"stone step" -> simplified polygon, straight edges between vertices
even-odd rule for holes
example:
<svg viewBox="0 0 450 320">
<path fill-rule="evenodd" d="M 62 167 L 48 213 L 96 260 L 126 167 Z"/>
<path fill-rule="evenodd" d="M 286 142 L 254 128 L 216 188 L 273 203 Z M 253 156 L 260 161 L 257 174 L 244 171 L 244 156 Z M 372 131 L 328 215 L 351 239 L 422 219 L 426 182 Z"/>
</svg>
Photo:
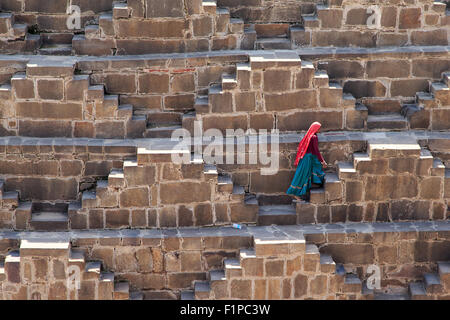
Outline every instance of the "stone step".
<svg viewBox="0 0 450 320">
<path fill-rule="evenodd" d="M 445 170 L 446 170 L 445 166 L 441 160 L 437 158 L 434 158 L 433 161 L 433 165 L 431 169 L 431 175 L 436 176 L 445 176 Z"/>
<path fill-rule="evenodd" d="M 435 100 L 433 95 L 427 92 L 417 92 L 415 101 L 418 106 L 421 106 L 427 109 L 435 106 Z"/>
<path fill-rule="evenodd" d="M 96 193 L 100 193 L 106 191 L 108 189 L 109 185 L 108 180 L 98 180 L 96 184 Z"/>
<path fill-rule="evenodd" d="M 4 262 L 0 262 L 0 282 L 2 282 L 6 279 L 6 275 L 5 271 Z"/>
<path fill-rule="evenodd" d="M 92 279 L 92 278 L 95 279 L 99 277 L 100 277 L 101 271 L 101 262 L 97 261 L 90 261 L 92 262 L 87 262 L 85 268 L 85 273 L 87 273 L 89 278 Z"/>
<path fill-rule="evenodd" d="M 343 93 L 342 96 L 342 101 L 344 105 L 342 106 L 347 107 L 354 107 L 356 111 L 365 115 L 366 120 L 367 118 L 367 114 L 369 113 L 366 106 L 360 103 L 356 103 L 356 98 L 350 93 Z"/>
<path fill-rule="evenodd" d="M 362 292 L 361 292 L 363 297 L 367 300 L 373 300 L 374 298 L 374 290 L 367 287 L 367 282 L 365 281 L 363 281 L 362 288 Z"/>
<path fill-rule="evenodd" d="M 103 85 L 92 85 L 94 86 L 89 86 L 87 92 L 87 100 L 104 100 L 105 94 L 105 90 Z"/>
<path fill-rule="evenodd" d="M 105 283 L 114 283 L 114 278 L 115 280 L 114 274 L 111 272 L 100 272 L 99 281 Z"/>
<path fill-rule="evenodd" d="M 225 281 L 227 280 L 225 274 L 226 273 L 222 270 L 214 270 L 209 272 L 209 278 L 210 282 L 219 281 Z"/>
<path fill-rule="evenodd" d="M 129 283 L 127 282 L 118 282 L 114 284 L 113 300 L 128 300 L 129 298 Z"/>
<path fill-rule="evenodd" d="M 338 263 L 334 266 L 336 266 L 335 272 L 337 276 L 344 277 L 346 274 L 345 268 L 342 263 Z"/>
<path fill-rule="evenodd" d="M 438 272 L 440 279 L 440 281 L 443 286 L 446 290 L 450 290 L 450 262 L 438 262 Z"/>
<path fill-rule="evenodd" d="M 245 205 L 250 206 L 258 206 L 258 199 L 257 201 L 256 195 L 252 194 L 247 194 L 245 195 L 245 199 L 244 201 Z"/>
<path fill-rule="evenodd" d="M 194 285 L 194 289 L 195 299 L 197 300 L 208 299 L 210 296 L 210 290 L 211 292 L 210 283 L 207 281 L 196 281 Z"/>
<path fill-rule="evenodd" d="M 449 106 L 450 104 L 450 89 L 448 85 L 444 83 L 440 82 L 435 82 L 431 84 L 430 90 L 436 99 L 440 100 L 440 101 L 443 106 Z"/>
<path fill-rule="evenodd" d="M 195 111 L 191 111 L 182 115 L 181 122 L 181 124 L 182 128 L 189 131 L 192 137 L 195 133 L 195 122 L 197 118 L 196 116 L 196 112 Z"/>
<path fill-rule="evenodd" d="M 422 300 L 427 299 L 427 293 L 425 289 L 424 284 L 423 282 L 413 282 L 409 284 L 408 289 L 409 295 L 412 300 Z"/>
<path fill-rule="evenodd" d="M 409 300 L 409 296 L 408 294 L 398 293 L 375 293 L 374 296 L 374 300 Z"/>
<path fill-rule="evenodd" d="M 242 268 L 240 262 L 240 261 L 241 260 L 228 258 L 229 259 L 224 259 L 224 267 L 226 278 L 230 278 L 243 276 L 242 275 Z"/>
<path fill-rule="evenodd" d="M 113 3 L 113 18 L 116 19 L 124 18 L 128 18 L 130 14 L 130 9 L 127 4 L 128 3 L 119 2 L 115 2 L 117 3 Z"/>
<path fill-rule="evenodd" d="M 3 206 L 14 207 L 18 207 L 19 205 L 19 193 L 16 191 L 6 191 L 2 192 L 2 204 Z"/>
<path fill-rule="evenodd" d="M 312 244 L 306 244 L 305 251 L 305 255 L 311 258 L 312 257 L 317 257 L 317 259 L 320 259 L 320 255 L 319 250 L 317 246 L 318 245 Z"/>
<path fill-rule="evenodd" d="M 314 83 L 314 87 L 319 88 L 328 88 L 330 83 L 329 78 L 329 77 L 326 71 L 321 70 L 317 70 L 314 74 L 314 78 L 313 79 Z"/>
<path fill-rule="evenodd" d="M 443 75 L 443 82 L 448 86 L 450 86 L 450 72 L 444 72 Z"/>
<path fill-rule="evenodd" d="M 325 190 L 322 186 L 321 188 L 311 188 L 310 191 L 310 200 L 309 198 L 310 203 L 318 204 L 322 204 L 325 203 L 326 199 L 325 198 Z"/>
<path fill-rule="evenodd" d="M 4 84 L 0 85 L 0 96 L 5 97 L 10 97 L 11 95 L 12 89 L 10 84 Z"/>
<path fill-rule="evenodd" d="M 382 158 L 391 157 L 394 155 L 404 156 L 411 157 L 420 157 L 422 150 L 416 140 L 413 141 L 408 139 L 404 139 L 403 141 L 389 141 L 391 140 L 383 141 L 384 140 L 369 142 L 368 144 L 367 151 L 369 155 L 372 159 L 378 159 Z"/>
<path fill-rule="evenodd" d="M 160 125 L 152 127 L 147 127 L 147 128 L 144 133 L 144 137 L 147 138 L 171 138 L 174 131 L 183 127 L 181 125 L 165 124 L 167 125 L 162 124 L 158 124 Z"/>
<path fill-rule="evenodd" d="M 245 198 L 245 191 L 244 187 L 237 185 L 233 185 L 232 195 L 232 199 L 235 200 L 243 202 Z"/>
<path fill-rule="evenodd" d="M 70 44 L 43 44 L 38 50 L 39 54 L 43 55 L 56 56 L 70 56 L 72 53 L 72 45 Z"/>
<path fill-rule="evenodd" d="M 236 34 L 242 34 L 244 31 L 245 22 L 240 18 L 230 18 L 229 25 L 229 33 Z"/>
<path fill-rule="evenodd" d="M 0 26 L 2 26 L 2 29 L 0 29 L 0 30 L 5 29 L 1 34 L 3 34 L 7 36 L 8 36 L 12 35 L 10 33 L 12 26 L 14 23 L 14 18 L 12 13 L 2 12 L 0 12 Z"/>
<path fill-rule="evenodd" d="M 82 208 L 93 208 L 97 206 L 97 202 L 96 193 L 95 191 L 84 191 L 82 195 Z"/>
<path fill-rule="evenodd" d="M 236 77 L 238 82 L 238 86 L 242 89 L 249 89 L 250 87 L 251 68 L 250 63 L 238 63 L 236 66 Z"/>
<path fill-rule="evenodd" d="M 133 114 L 133 106 L 130 104 L 121 104 L 123 105 L 119 105 L 117 111 L 117 118 L 122 119 L 128 119 L 132 118 Z"/>
<path fill-rule="evenodd" d="M 232 90 L 236 88 L 237 86 L 237 80 L 236 75 L 223 74 L 222 77 L 221 81 L 223 90 Z"/>
<path fill-rule="evenodd" d="M 195 295 L 193 290 L 183 290 L 182 292 L 181 290 L 180 300 L 195 300 Z"/>
<path fill-rule="evenodd" d="M 266 23 L 262 24 L 255 24 L 254 27 L 257 34 L 258 39 L 265 38 L 287 38 L 289 35 L 289 24 L 281 23 Z"/>
<path fill-rule="evenodd" d="M 148 121 L 148 127 L 152 127 L 157 126 L 161 124 L 166 125 L 178 125 L 181 123 L 182 119 L 183 113 L 179 112 L 158 112 L 152 111 L 154 112 L 148 112 L 146 113 Z"/>
<path fill-rule="evenodd" d="M 292 205 L 267 205 L 265 206 L 260 206 L 258 213 L 258 225 L 266 226 L 275 224 L 276 225 L 295 225 L 297 219 L 296 208 Z"/>
<path fill-rule="evenodd" d="M 32 212 L 31 218 L 30 225 L 34 230 L 41 231 L 51 231 L 68 230 L 69 226 L 68 212 L 47 212 Z"/>
<path fill-rule="evenodd" d="M 254 249 L 241 249 L 239 255 L 240 261 L 247 259 L 253 259 L 257 257 Z"/>
<path fill-rule="evenodd" d="M 358 153 L 353 153 L 352 158 L 353 156 L 353 166 L 357 171 L 359 166 L 358 165 L 359 163 L 364 162 L 371 161 L 371 159 L 368 153 L 362 153 L 356 152 Z"/>
<path fill-rule="evenodd" d="M 380 99 L 372 98 L 363 98 L 360 102 L 367 107 L 369 115 L 376 115 L 395 114 L 399 114 L 401 110 L 402 106 L 402 102 L 398 99 L 394 99 L 384 98 Z"/>
<path fill-rule="evenodd" d="M 72 249 L 69 254 L 69 258 L 68 261 L 70 265 L 76 265 L 80 267 L 80 269 L 85 269 L 85 257 L 83 252 L 78 250 Z"/>
<path fill-rule="evenodd" d="M 424 283 L 425 289 L 428 294 L 435 294 L 440 293 L 443 291 L 443 287 L 440 281 L 439 275 L 437 274 L 431 273 L 427 273 L 425 274 L 424 275 Z"/>
<path fill-rule="evenodd" d="M 24 258 L 27 257 L 35 257 L 39 256 L 56 258 L 57 257 L 63 257 L 68 259 L 70 255 L 70 241 L 65 239 L 51 238 L 43 236 L 37 239 L 22 239 L 20 243 L 20 256 Z"/>
<path fill-rule="evenodd" d="M 131 292 L 129 295 L 129 300 L 144 300 L 144 296 L 142 292 Z"/>
<path fill-rule="evenodd" d="M 218 173 L 217 168 L 215 165 L 211 164 L 205 164 L 203 173 L 206 177 L 208 179 L 212 179 L 217 178 L 218 180 Z"/>
<path fill-rule="evenodd" d="M 295 237 L 289 236 L 283 236 L 281 235 L 265 237 L 254 237 L 254 248 L 257 256 L 271 256 L 275 255 L 279 253 L 288 254 L 296 254 L 305 252 L 306 243 L 303 234 L 296 234 Z M 282 226 L 279 227 L 282 228 Z"/>
<path fill-rule="evenodd" d="M 289 195 L 285 194 L 258 194 L 256 195 L 258 202 L 259 206 L 276 205 L 292 205 L 293 203 L 293 197 Z"/>
<path fill-rule="evenodd" d="M 208 96 L 200 96 L 196 98 L 194 105 L 194 107 L 196 114 L 201 114 L 210 113 L 209 103 L 209 99 Z"/>
<path fill-rule="evenodd" d="M 66 44 L 71 45 L 74 34 L 72 33 L 55 33 L 51 32 L 53 33 L 41 33 L 42 40 L 42 44 L 44 45 L 55 44 Z"/>
<path fill-rule="evenodd" d="M 320 22 L 318 16 L 316 15 L 302 15 L 303 25 L 305 29 L 317 28 L 320 26 Z"/>
<path fill-rule="evenodd" d="M 328 273 L 332 273 L 336 272 L 336 264 L 331 255 L 327 254 L 320 254 L 320 268 L 321 272 Z"/>
<path fill-rule="evenodd" d="M 350 93 L 343 93 L 342 96 L 342 101 L 344 105 L 344 107 L 354 107 L 356 111 L 357 111 L 364 114 L 366 119 L 369 112 L 366 106 L 360 103 L 356 103 L 356 98 Z"/>
<path fill-rule="evenodd" d="M 13 24 L 12 26 L 13 34 L 15 38 L 22 38 L 26 36 L 28 30 L 28 26 L 25 24 Z"/>
<path fill-rule="evenodd" d="M 261 38 L 256 40 L 256 49 L 259 50 L 284 50 L 282 49 L 290 50 L 291 48 L 291 43 L 290 39 L 286 38 Z"/>
<path fill-rule="evenodd" d="M 7 281 L 16 283 L 20 283 L 21 278 L 20 273 L 20 253 L 18 250 L 14 250 L 14 251 L 7 252 L 9 253 L 5 256 L 4 265 L 4 269 L 5 277 Z"/>
<path fill-rule="evenodd" d="M 85 26 L 84 31 L 84 35 L 86 39 L 95 39 L 99 37 L 100 35 L 100 29 L 99 25 L 95 24 L 93 24 Z"/>
<path fill-rule="evenodd" d="M 336 172 L 326 172 L 325 175 L 324 185 L 325 191 L 329 190 L 329 189 L 333 188 L 333 186 L 337 184 L 341 184 L 341 182 Z"/>
<path fill-rule="evenodd" d="M 349 273 L 351 274 L 346 274 L 344 278 L 344 292 L 349 293 L 358 293 L 362 292 L 362 283 L 358 276 L 354 274 Z"/>
<path fill-rule="evenodd" d="M 212 14 L 216 14 L 217 8 L 217 1 L 215 0 L 203 0 L 202 4 L 204 12 L 207 13 Z"/>
<path fill-rule="evenodd" d="M 228 193 L 232 193 L 233 191 L 233 183 L 231 177 L 227 175 L 219 175 L 218 178 L 218 192 Z"/>
<path fill-rule="evenodd" d="M 367 128 L 370 130 L 408 130 L 408 122 L 406 118 L 399 114 L 385 114 L 383 115 L 369 115 L 367 121 Z"/>
<path fill-rule="evenodd" d="M 35 59 L 31 59 L 28 63 L 26 67 L 26 71 L 27 77 L 51 77 L 58 78 L 69 77 L 73 77 L 76 61 L 67 59 L 66 60 L 52 58 L 53 59 L 41 59 L 39 60 Z"/>
<path fill-rule="evenodd" d="M 111 170 L 108 176 L 108 186 L 111 187 L 116 188 L 120 188 L 125 187 L 125 178 L 123 169 L 111 169 Z"/>
</svg>

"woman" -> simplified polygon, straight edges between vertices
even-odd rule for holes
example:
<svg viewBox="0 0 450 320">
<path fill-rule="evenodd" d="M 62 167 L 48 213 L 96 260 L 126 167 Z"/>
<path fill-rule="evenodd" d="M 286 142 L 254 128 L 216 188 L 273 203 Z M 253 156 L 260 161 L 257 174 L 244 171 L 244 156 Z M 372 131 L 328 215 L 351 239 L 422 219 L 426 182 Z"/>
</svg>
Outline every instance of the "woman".
<svg viewBox="0 0 450 320">
<path fill-rule="evenodd" d="M 295 164 L 297 167 L 295 175 L 287 192 L 287 194 L 294 195 L 297 200 L 301 200 L 300 196 L 305 196 L 311 187 L 312 183 L 320 185 L 323 184 L 325 174 L 322 169 L 327 167 L 327 165 L 318 149 L 318 138 L 316 133 L 320 132 L 321 124 L 318 122 L 314 122 L 310 127 L 306 134 L 299 144 Z"/>
</svg>

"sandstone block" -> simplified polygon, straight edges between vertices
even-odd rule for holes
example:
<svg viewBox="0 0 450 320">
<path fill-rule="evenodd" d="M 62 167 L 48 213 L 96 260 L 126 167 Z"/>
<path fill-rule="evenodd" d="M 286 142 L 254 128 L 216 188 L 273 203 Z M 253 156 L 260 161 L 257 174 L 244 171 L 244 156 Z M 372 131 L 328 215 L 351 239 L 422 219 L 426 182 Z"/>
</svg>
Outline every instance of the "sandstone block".
<svg viewBox="0 0 450 320">
<path fill-rule="evenodd" d="M 141 188 L 129 188 L 121 192 L 120 197 L 120 206 L 123 207 L 145 207 L 149 206 L 150 200 L 150 195 L 148 189 L 149 188 L 143 187 Z"/>
</svg>

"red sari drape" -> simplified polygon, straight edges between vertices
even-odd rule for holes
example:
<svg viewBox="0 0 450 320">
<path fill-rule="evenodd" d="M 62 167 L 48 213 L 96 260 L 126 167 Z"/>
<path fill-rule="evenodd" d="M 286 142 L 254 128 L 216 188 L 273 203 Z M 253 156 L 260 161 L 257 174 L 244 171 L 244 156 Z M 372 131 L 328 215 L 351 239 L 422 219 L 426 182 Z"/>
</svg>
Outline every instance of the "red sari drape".
<svg viewBox="0 0 450 320">
<path fill-rule="evenodd" d="M 295 162 L 295 165 L 298 165 L 299 162 L 304 156 L 305 155 L 311 140 L 311 137 L 321 128 L 321 124 L 318 122 L 313 122 L 307 132 L 299 144 Z"/>
</svg>

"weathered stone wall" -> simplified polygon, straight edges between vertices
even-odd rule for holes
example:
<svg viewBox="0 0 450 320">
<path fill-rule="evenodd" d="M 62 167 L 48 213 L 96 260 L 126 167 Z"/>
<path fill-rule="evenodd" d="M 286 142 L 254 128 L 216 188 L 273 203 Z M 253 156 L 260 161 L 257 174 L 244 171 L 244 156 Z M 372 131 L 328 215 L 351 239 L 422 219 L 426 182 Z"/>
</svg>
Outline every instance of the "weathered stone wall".
<svg viewBox="0 0 450 320">
<path fill-rule="evenodd" d="M 313 230 L 302 227 L 252 227 L 242 231 L 225 228 L 202 229 L 201 235 L 198 230 L 136 231 L 109 232 L 107 236 L 101 233 L 75 232 L 70 235 L 72 249 L 81 253 L 87 263 L 91 261 L 100 261 L 103 271 L 113 272 L 115 281 L 128 281 L 131 291 L 142 290 L 147 298 L 178 298 L 183 290 L 194 289 L 196 298 L 221 298 L 225 297 L 255 299 L 259 298 L 272 299 L 304 299 L 308 297 L 338 299 L 370 299 L 370 294 L 363 292 L 364 281 L 369 276 L 366 272 L 369 265 L 375 264 L 381 268 L 382 288 L 396 287 L 405 289 L 410 282 L 420 281 L 425 273 L 436 273 L 436 262 L 450 260 L 448 227 L 440 223 L 416 224 L 399 224 L 361 224 L 357 226 L 345 226 L 331 225 Z M 42 259 L 42 252 L 25 251 L 19 237 L 3 234 L 0 241 L 0 253 L 5 256 L 11 251 L 20 249 L 21 261 L 28 255 L 35 258 L 41 277 L 45 277 L 48 271 L 36 258 Z M 431 299 L 448 295 L 448 279 L 441 275 L 441 291 L 430 295 Z M 192 282 L 210 280 L 211 291 L 201 293 Z M 95 294 L 97 287 L 83 284 L 80 294 Z M 225 279 L 209 278 L 207 273 L 223 269 Z M 352 284 L 345 281 L 349 274 L 356 275 L 358 281 Z M 64 260 L 63 255 L 52 254 L 54 260 Z M 95 281 L 94 273 L 86 281 Z M 3 292 L 7 293 L 7 287 L 3 286 Z M 61 273 L 55 273 L 56 277 L 61 277 Z M 332 258 L 326 261 L 325 256 Z"/>
<path fill-rule="evenodd" d="M 371 50 L 362 49 L 357 52 L 349 48 L 345 48 L 333 50 L 307 49 L 298 49 L 297 51 L 302 59 L 311 60 L 317 69 L 326 71 L 330 78 L 343 86 L 345 92 L 349 92 L 357 99 L 368 97 L 379 98 L 390 98 L 410 100 L 418 92 L 423 91 L 428 92 L 430 80 L 439 81 L 442 77 L 442 73 L 450 69 L 450 53 L 443 47 L 442 55 L 438 55 L 424 47 L 418 47 L 411 52 L 403 48 Z"/>
<path fill-rule="evenodd" d="M 182 165 L 172 163 L 170 143 L 167 152 L 150 147 L 135 153 L 136 146 L 127 143 L 116 145 L 101 141 L 88 143 L 76 140 L 74 145 L 36 139 L 19 139 L 15 144 L 13 138 L 5 148 L 4 159 L 0 160 L 5 192 L 19 191 L 16 201 L 10 205 L 6 201 L 2 213 L 2 227 L 25 230 L 37 228 L 30 224 L 34 210 L 23 201 L 76 201 L 68 209 L 68 223 L 65 228 L 76 229 L 158 228 L 215 225 L 227 225 L 234 222 L 243 223 L 257 223 L 258 205 L 265 205 L 264 197 L 280 197 L 275 203 L 289 203 L 285 193 L 295 172 L 294 162 L 298 139 L 294 139 L 281 140 L 278 159 L 274 159 L 275 151 L 269 152 L 270 161 L 278 160 L 278 171 L 273 175 L 264 175 L 261 169 L 275 164 L 265 164 L 249 164 L 251 145 L 247 139 L 244 146 L 245 164 L 237 164 L 235 155 L 235 164 L 221 164 L 228 156 L 229 146 L 224 146 L 223 159 L 216 158 L 218 172 L 198 159 Z M 329 166 L 324 189 L 312 190 L 310 203 L 298 202 L 296 223 L 374 222 L 378 221 L 447 220 L 448 182 L 444 165 L 428 151 L 413 142 L 406 158 L 397 141 L 382 158 L 372 156 L 371 145 L 366 149 L 366 139 L 361 135 L 337 133 L 321 135 L 320 147 Z M 433 146 L 433 153 L 439 153 L 436 140 L 431 139 L 420 144 Z M 398 136 L 400 140 L 410 138 Z M 257 194 L 257 198 L 248 197 Z M 360 153 L 369 150 L 368 154 Z"/>
<path fill-rule="evenodd" d="M 328 46 L 341 47 L 355 46 L 362 47 L 402 46 L 407 45 L 447 45 L 450 19 L 446 11 L 446 4 L 430 0 L 424 1 L 332 1 L 327 5 L 316 5 L 315 15 L 303 16 L 303 30 L 297 33 L 298 40 L 293 41 L 302 46 L 315 46 L 324 47 Z"/>
<path fill-rule="evenodd" d="M 299 51 L 300 56 L 314 59 L 316 67 L 304 61 L 283 66 L 276 65 L 287 59 L 288 54 L 271 54 L 260 62 L 256 61 L 258 56 L 253 54 L 255 62 L 244 65 L 249 59 L 247 52 L 238 52 L 231 54 L 193 54 L 187 58 L 176 55 L 168 59 L 156 56 L 138 58 L 78 59 L 76 68 L 81 74 L 64 77 L 25 76 L 19 73 L 26 70 L 27 59 L 3 59 L 0 74 L 5 84 L 11 76 L 12 88 L 6 84 L 1 87 L 2 135 L 96 137 L 101 138 L 138 137 L 152 137 L 146 133 L 146 125 L 165 117 L 192 131 L 193 119 L 202 120 L 204 129 L 213 128 L 269 129 L 277 128 L 283 131 L 305 130 L 313 118 L 323 122 L 324 130 L 365 129 L 367 119 L 367 109 L 355 108 L 355 101 L 362 102 L 370 111 L 379 108 L 399 112 L 404 103 L 415 103 L 426 110 L 408 118 L 410 128 L 440 130 L 448 128 L 448 91 L 442 73 L 448 69 L 448 52 L 443 46 L 438 52 L 417 47 L 412 53 L 404 50 L 389 51 L 339 52 L 316 55 L 315 51 Z M 107 92 L 102 101 L 93 102 L 83 94 L 82 89 L 94 89 L 99 84 Z M 182 123 L 183 113 L 196 110 L 196 116 L 186 117 L 186 123 Z M 44 92 L 49 83 L 56 84 L 51 96 Z M 52 130 L 48 130 L 38 119 L 52 124 Z M 93 111 L 97 108 L 110 110 L 108 114 Z M 57 107 L 62 111 L 57 114 L 51 112 Z M 422 90 L 426 98 L 415 94 Z M 129 105 L 119 112 L 122 105 Z M 74 79 L 78 80 L 74 90 Z M 314 70 L 327 70 L 320 73 Z"/>
<path fill-rule="evenodd" d="M 63 144 L 51 139 L 27 139 L 4 138 L 0 147 L 0 170 L 6 191 L 18 190 L 22 201 L 39 200 L 69 201 L 79 199 L 82 191 L 94 186 L 97 179 L 107 176 L 112 168 L 122 168 L 124 158 L 136 155 L 136 148 L 131 142 L 127 145 L 110 145 L 105 141 L 74 140 Z"/>
<path fill-rule="evenodd" d="M 396 145 L 378 144 L 374 142 L 368 145 L 367 153 L 357 153 L 353 155 L 353 163 L 342 163 L 338 165 L 337 177 L 330 177 L 323 190 L 311 190 L 311 203 L 297 203 L 298 216 L 301 223 L 322 223 L 372 221 L 439 220 L 448 218 L 447 208 L 448 192 L 446 192 L 448 182 L 445 176 L 445 168 L 441 161 L 433 158 L 430 152 L 426 150 L 421 150 L 418 144 L 402 144 L 401 142 Z"/>
</svg>

